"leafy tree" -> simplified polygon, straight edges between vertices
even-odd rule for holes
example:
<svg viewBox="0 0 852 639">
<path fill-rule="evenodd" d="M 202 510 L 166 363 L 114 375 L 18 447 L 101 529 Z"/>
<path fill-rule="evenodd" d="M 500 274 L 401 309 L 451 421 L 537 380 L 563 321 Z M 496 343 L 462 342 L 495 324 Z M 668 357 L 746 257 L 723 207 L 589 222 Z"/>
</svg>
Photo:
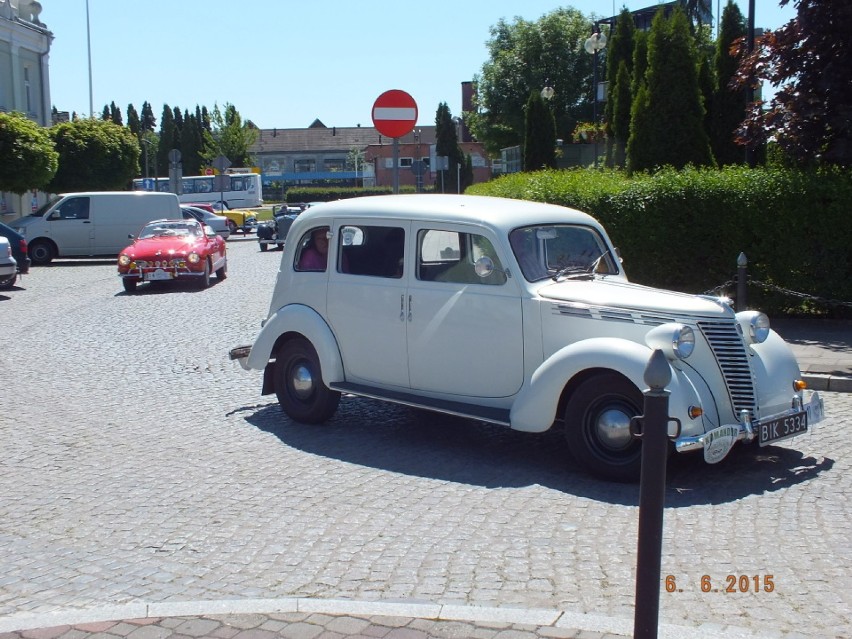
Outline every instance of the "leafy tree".
<svg viewBox="0 0 852 639">
<path fill-rule="evenodd" d="M 140 138 L 142 132 L 141 121 L 137 112 L 132 103 L 127 105 L 127 126 L 130 131 L 139 138 Z"/>
<path fill-rule="evenodd" d="M 183 173 L 186 175 L 196 175 L 200 173 L 202 163 L 202 159 L 200 153 L 203 147 L 203 140 L 196 116 L 185 111 L 182 118 L 183 126 L 181 133 L 181 148 Z"/>
<path fill-rule="evenodd" d="M 168 176 L 169 172 L 169 163 L 168 154 L 174 148 L 178 148 L 174 145 L 176 138 L 176 129 L 174 121 L 173 111 L 168 105 L 164 105 L 160 125 L 158 152 L 157 153 L 157 176 Z"/>
<path fill-rule="evenodd" d="M 127 129 L 112 122 L 93 119 L 83 119 L 78 121 L 58 124 L 50 128 L 49 133 L 59 157 L 59 167 L 54 177 L 47 186 L 47 190 L 58 193 L 72 191 L 101 190 L 122 190 L 139 172 L 139 160 L 140 152 L 138 139 Z"/>
<path fill-rule="evenodd" d="M 19 112 L 0 113 L 0 191 L 7 191 L 20 195 L 34 188 L 41 189 L 49 183 L 57 171 L 59 156 L 54 147 L 48 131 Z"/>
<path fill-rule="evenodd" d="M 464 158 L 458 143 L 457 132 L 448 105 L 442 101 L 437 108 L 435 121 L 436 157 L 448 156 L 448 168 L 439 172 L 437 180 L 443 187 L 445 192 L 455 193 L 460 191 L 458 166 L 463 166 Z"/>
<path fill-rule="evenodd" d="M 502 148 L 523 143 L 525 126 L 525 106 L 532 91 L 539 91 L 549 84 L 555 91 L 551 103 L 557 126 L 557 137 L 568 140 L 578 121 L 589 121 L 592 116 L 591 88 L 593 59 L 583 49 L 582 44 L 592 31 L 592 21 L 573 8 L 556 9 L 533 22 L 517 17 L 511 24 L 502 19 L 490 31 L 491 39 L 487 42 L 488 59 L 476 77 L 475 112 L 465 114 L 465 119 L 476 138 L 484 144 L 489 153 L 497 153 Z"/>
<path fill-rule="evenodd" d="M 694 40 L 684 12 L 677 6 L 668 19 L 660 9 L 653 20 L 648 42 L 648 66 L 645 76 L 644 96 L 636 95 L 632 112 L 631 137 L 628 143 L 628 170 L 632 172 L 654 169 L 669 165 L 679 169 L 689 164 L 702 166 L 714 164 L 704 123 L 705 113 L 699 89 Z"/>
<path fill-rule="evenodd" d="M 708 131 L 713 152 L 719 165 L 742 163 L 745 158 L 744 149 L 735 143 L 735 132 L 746 116 L 746 95 L 744 89 L 731 87 L 731 81 L 736 75 L 741 59 L 741 55 L 732 55 L 731 48 L 737 40 L 746 36 L 746 27 L 745 20 L 738 7 L 732 0 L 728 1 L 722 13 L 714 60 L 715 76 L 715 85 L 709 109 L 710 114 Z"/>
<path fill-rule="evenodd" d="M 141 131 L 149 131 L 153 132 L 155 130 L 156 122 L 150 102 L 145 101 L 143 104 L 141 114 Z"/>
<path fill-rule="evenodd" d="M 120 126 L 123 126 L 123 122 L 122 115 L 120 109 L 116 106 L 114 100 L 110 105 L 110 120 L 114 123 Z"/>
<path fill-rule="evenodd" d="M 629 10 L 624 8 L 618 17 L 607 48 L 607 59 L 606 78 L 609 88 L 604 110 L 605 131 L 607 136 L 607 165 L 625 165 L 626 145 L 629 134 L 629 115 L 632 98 L 630 91 L 630 76 L 633 66 L 634 37 L 635 29 L 633 17 Z M 618 76 L 623 62 L 625 68 L 627 85 L 618 86 Z M 620 121 L 616 121 L 616 111 L 623 117 Z M 628 105 L 623 104 L 622 100 L 628 100 Z"/>
<path fill-rule="evenodd" d="M 218 155 L 223 155 L 229 159 L 233 167 L 252 167 L 254 163 L 248 149 L 255 143 L 258 133 L 256 129 L 243 124 L 240 114 L 232 104 L 225 103 L 224 114 L 216 104 L 210 117 L 211 130 L 204 132 L 204 147 L 201 156 L 210 164 Z"/>
<path fill-rule="evenodd" d="M 553 114 L 545 103 L 539 91 L 532 90 L 526 108 L 526 115 L 524 153 L 523 161 L 525 171 L 539 170 L 545 168 L 556 168 L 555 148 L 556 144 L 556 130 Z"/>
<path fill-rule="evenodd" d="M 739 88 L 763 80 L 780 87 L 768 105 L 760 102 L 750 106 L 745 122 L 739 131 L 738 141 L 752 149 L 773 136 L 779 146 L 792 160 L 802 164 L 852 165 L 852 63 L 852 42 L 848 36 L 852 29 L 852 4 L 845 2 L 828 2 L 824 0 L 796 0 L 797 16 L 780 29 L 763 35 L 751 54 L 746 55 L 747 43 L 741 42 L 738 53 L 745 55 L 736 79 Z M 780 5 L 785 6 L 790 0 L 781 0 Z"/>
<path fill-rule="evenodd" d="M 111 117 L 110 110 L 108 105 L 105 105 L 102 112 L 101 119 L 105 121 L 110 121 Z"/>
</svg>

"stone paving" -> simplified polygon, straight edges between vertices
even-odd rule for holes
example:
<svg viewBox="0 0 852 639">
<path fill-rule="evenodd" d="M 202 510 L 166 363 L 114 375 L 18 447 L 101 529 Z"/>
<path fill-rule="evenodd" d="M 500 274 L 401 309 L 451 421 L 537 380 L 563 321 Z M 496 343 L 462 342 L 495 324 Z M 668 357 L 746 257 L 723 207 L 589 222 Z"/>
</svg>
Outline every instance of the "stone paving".
<svg viewBox="0 0 852 639">
<path fill-rule="evenodd" d="M 572 623 L 572 632 L 544 622 L 535 636 L 601 636 L 632 631 L 639 487 L 594 481 L 573 466 L 558 433 L 531 435 L 346 396 L 335 419 L 319 427 L 287 421 L 272 396 L 260 396 L 260 373 L 244 371 L 226 358 L 229 347 L 252 341 L 266 312 L 281 253 L 259 253 L 256 240 L 231 240 L 229 278 L 203 291 L 188 286 L 140 288 L 138 295 L 125 295 L 110 260 L 70 260 L 31 270 L 17 289 L 0 294 L 0 322 L 6 337 L 0 357 L 4 380 L 0 409 L 0 632 L 14 633 L 54 614 L 55 625 L 109 620 L 89 612 L 111 608 L 144 620 L 137 625 L 170 637 L 184 604 L 196 620 L 206 615 L 197 602 L 242 601 L 349 602 L 438 606 L 464 619 L 471 609 L 555 611 Z M 668 473 L 662 569 L 674 591 L 661 593 L 661 622 L 676 636 L 852 637 L 852 568 L 850 507 L 852 393 L 824 393 L 829 419 L 808 435 L 765 449 L 737 447 L 723 463 L 709 467 L 693 456 L 674 459 Z M 494 621 L 499 632 L 532 632 L 529 626 Z M 66 637 L 99 633 L 82 629 Z"/>
</svg>

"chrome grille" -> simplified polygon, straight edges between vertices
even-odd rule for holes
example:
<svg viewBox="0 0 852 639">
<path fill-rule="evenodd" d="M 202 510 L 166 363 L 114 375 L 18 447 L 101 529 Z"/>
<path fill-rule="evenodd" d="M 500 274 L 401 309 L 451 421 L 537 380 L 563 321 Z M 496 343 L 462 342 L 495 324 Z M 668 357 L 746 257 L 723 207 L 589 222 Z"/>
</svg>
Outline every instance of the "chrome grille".
<svg viewBox="0 0 852 639">
<path fill-rule="evenodd" d="M 730 400 L 737 415 L 742 410 L 748 410 L 750 415 L 757 418 L 755 391 L 746 348 L 736 321 L 722 322 L 699 321 L 698 325 L 710 346 L 724 377 Z"/>
</svg>

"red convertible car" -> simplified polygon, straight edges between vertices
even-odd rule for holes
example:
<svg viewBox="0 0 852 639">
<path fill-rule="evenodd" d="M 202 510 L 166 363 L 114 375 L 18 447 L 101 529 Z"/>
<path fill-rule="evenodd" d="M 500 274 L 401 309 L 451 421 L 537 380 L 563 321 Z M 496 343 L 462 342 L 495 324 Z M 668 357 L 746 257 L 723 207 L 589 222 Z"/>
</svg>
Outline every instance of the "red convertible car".
<svg viewBox="0 0 852 639">
<path fill-rule="evenodd" d="M 152 221 L 143 227 L 135 241 L 120 253 L 118 259 L 118 273 L 127 292 L 134 292 L 139 282 L 195 279 L 202 288 L 207 288 L 210 284 L 211 273 L 215 272 L 217 279 L 222 280 L 227 276 L 226 242 L 211 228 L 194 220 L 167 220 Z"/>
</svg>

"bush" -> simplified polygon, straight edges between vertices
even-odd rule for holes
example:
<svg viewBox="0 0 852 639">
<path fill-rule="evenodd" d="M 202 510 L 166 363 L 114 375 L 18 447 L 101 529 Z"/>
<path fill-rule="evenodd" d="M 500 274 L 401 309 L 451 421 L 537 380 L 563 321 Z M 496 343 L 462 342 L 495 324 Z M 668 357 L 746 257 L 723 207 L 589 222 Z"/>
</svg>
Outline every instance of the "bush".
<svg viewBox="0 0 852 639">
<path fill-rule="evenodd" d="M 791 169 L 732 166 L 721 169 L 665 169 L 653 175 L 637 174 L 630 178 L 619 172 L 581 169 L 514 174 L 468 188 L 466 192 L 549 202 L 584 210 L 599 219 L 621 251 L 630 279 L 644 284 L 692 293 L 712 291 L 735 279 L 737 257 L 742 251 L 748 260 L 750 306 L 775 314 L 813 313 L 836 317 L 852 317 L 852 250 L 852 216 L 847 212 L 852 198 L 852 174 L 840 170 L 804 171 Z M 722 292 L 733 295 L 736 286 L 730 283 Z M 804 293 L 806 297 L 785 292 Z"/>
</svg>

